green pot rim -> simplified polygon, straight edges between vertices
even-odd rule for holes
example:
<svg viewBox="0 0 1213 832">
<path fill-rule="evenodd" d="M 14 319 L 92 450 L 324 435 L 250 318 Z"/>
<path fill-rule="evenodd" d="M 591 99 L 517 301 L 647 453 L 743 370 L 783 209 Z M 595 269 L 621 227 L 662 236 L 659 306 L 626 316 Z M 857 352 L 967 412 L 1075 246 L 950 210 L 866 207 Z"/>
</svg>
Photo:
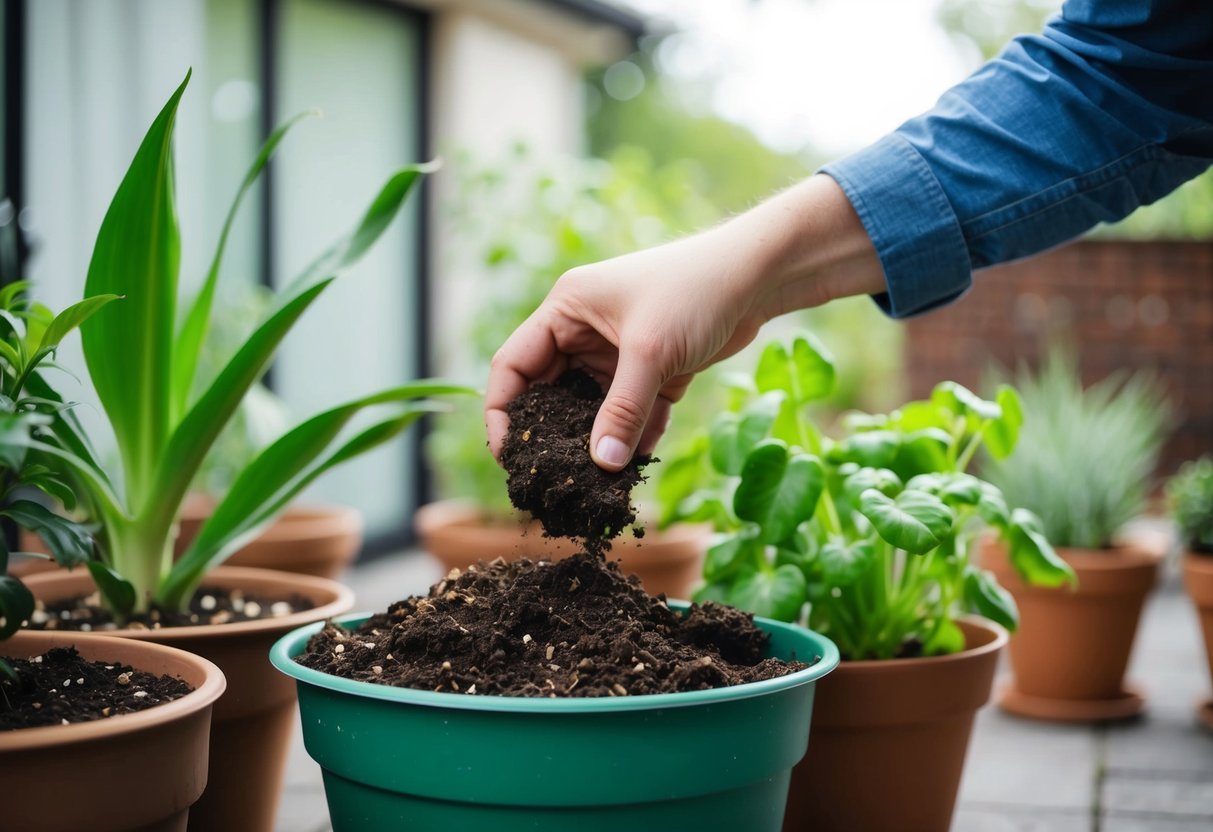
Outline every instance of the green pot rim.
<svg viewBox="0 0 1213 832">
<path fill-rule="evenodd" d="M 839 663 L 839 653 L 835 644 L 826 637 L 800 626 L 755 616 L 754 621 L 768 632 L 782 631 L 787 636 L 808 643 L 820 660 L 803 670 L 777 678 L 703 691 L 615 697 L 555 698 L 484 696 L 437 692 L 395 687 L 342 678 L 299 665 L 293 658 L 303 652 L 309 639 L 323 627 L 324 621 L 297 628 L 279 639 L 270 650 L 270 662 L 280 671 L 298 681 L 336 692 L 378 700 L 436 708 L 511 713 L 566 713 L 579 714 L 636 711 L 697 706 L 762 696 L 812 683 L 831 672 Z M 371 613 L 351 613 L 333 619 L 338 625 L 355 626 L 370 617 Z M 689 608 L 689 603 L 670 601 L 670 608 L 679 611 Z"/>
</svg>

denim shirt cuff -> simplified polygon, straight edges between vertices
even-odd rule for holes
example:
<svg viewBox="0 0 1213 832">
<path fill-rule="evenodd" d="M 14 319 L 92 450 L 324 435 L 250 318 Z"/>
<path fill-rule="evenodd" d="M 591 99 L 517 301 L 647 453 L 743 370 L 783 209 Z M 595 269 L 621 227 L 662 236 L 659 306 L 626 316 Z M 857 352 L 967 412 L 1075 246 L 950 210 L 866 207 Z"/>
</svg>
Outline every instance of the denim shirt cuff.
<svg viewBox="0 0 1213 832">
<path fill-rule="evenodd" d="M 903 318 L 921 313 L 956 300 L 971 284 L 971 260 L 958 219 L 938 179 L 916 148 L 895 132 L 864 149 L 823 167 L 821 171 L 834 179 L 846 194 L 874 245 L 884 270 L 887 291 L 872 298 L 890 317 Z"/>
</svg>

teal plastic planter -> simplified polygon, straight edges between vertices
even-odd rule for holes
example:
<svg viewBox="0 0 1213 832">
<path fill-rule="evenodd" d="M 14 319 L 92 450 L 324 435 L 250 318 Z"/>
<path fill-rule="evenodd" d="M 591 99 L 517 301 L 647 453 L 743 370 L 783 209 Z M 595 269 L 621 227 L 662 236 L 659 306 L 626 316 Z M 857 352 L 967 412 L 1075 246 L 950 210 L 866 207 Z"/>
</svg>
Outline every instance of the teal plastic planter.
<svg viewBox="0 0 1213 832">
<path fill-rule="evenodd" d="M 649 832 L 659 830 L 779 832 L 792 768 L 806 753 L 815 683 L 839 664 L 838 648 L 825 637 L 796 626 L 759 618 L 755 622 L 771 635 L 771 656 L 821 660 L 805 670 L 776 679 L 708 691 L 613 698 L 549 699 L 460 695 L 389 687 L 339 678 L 304 667 L 293 661 L 321 625 L 304 626 L 282 638 L 270 652 L 277 669 L 297 680 L 306 751 L 321 765 L 334 832 L 442 831 Z M 338 619 L 345 626 L 358 626 L 365 614 Z"/>
</svg>

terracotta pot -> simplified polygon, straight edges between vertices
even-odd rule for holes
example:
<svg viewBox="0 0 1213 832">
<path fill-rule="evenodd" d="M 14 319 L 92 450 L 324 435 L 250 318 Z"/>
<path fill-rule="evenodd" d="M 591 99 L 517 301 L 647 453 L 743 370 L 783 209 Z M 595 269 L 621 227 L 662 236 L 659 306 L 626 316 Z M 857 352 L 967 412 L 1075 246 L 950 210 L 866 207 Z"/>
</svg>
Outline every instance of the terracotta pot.
<svg viewBox="0 0 1213 832">
<path fill-rule="evenodd" d="M 519 519 L 515 522 L 485 517 L 475 506 L 461 501 L 450 500 L 427 504 L 416 511 L 414 519 L 424 549 L 439 561 L 445 569 L 464 568 L 481 560 L 529 558 L 556 560 L 581 550 L 573 541 L 544 537 L 538 521 Z M 626 532 L 613 542 L 608 557 L 617 560 L 624 574 L 636 574 L 649 594 L 665 593 L 669 598 L 688 598 L 700 577 L 702 560 L 712 533 L 708 525 L 681 524 L 660 532 L 650 529 L 641 540 Z"/>
<path fill-rule="evenodd" d="M 340 575 L 356 556 L 362 542 L 363 522 L 361 514 L 354 508 L 332 505 L 292 505 L 255 539 L 236 552 L 226 561 L 226 565 L 272 569 L 333 579 Z M 211 515 L 215 501 L 201 495 L 190 495 L 183 505 L 175 548 L 176 554 L 180 555 L 194 538 L 203 522 Z"/>
<path fill-rule="evenodd" d="M 908 830 L 944 830 L 949 829 L 976 711 L 989 702 L 999 653 L 1009 638 L 1005 630 L 985 620 L 973 618 L 959 621 L 966 638 L 966 650 L 956 654 L 928 658 L 841 662 L 836 670 L 818 683 L 808 753 L 794 770 L 782 832 L 904 832 Z"/>
<path fill-rule="evenodd" d="M 1210 676 L 1213 678 L 1213 554 L 1186 552 L 1182 559 L 1184 583 L 1188 593 L 1196 607 L 1200 618 Z M 1213 700 L 1207 700 L 1198 707 L 1198 716 L 1205 726 L 1213 730 Z"/>
<path fill-rule="evenodd" d="M 350 589 L 326 579 L 267 570 L 221 566 L 208 576 L 205 584 L 273 598 L 300 595 L 312 601 L 314 608 L 282 617 L 234 624 L 143 630 L 106 631 L 106 635 L 156 642 L 187 650 L 215 662 L 227 677 L 227 691 L 214 708 L 208 788 L 191 812 L 189 829 L 219 832 L 269 832 L 273 829 L 295 709 L 296 693 L 291 681 L 274 670 L 268 660 L 268 651 L 277 639 L 294 628 L 348 611 L 354 602 Z M 92 578 L 84 571 L 58 571 L 28 577 L 27 584 L 37 598 L 48 602 L 92 593 Z"/>
<path fill-rule="evenodd" d="M 226 688 L 220 668 L 200 657 L 157 644 L 85 634 L 22 631 L 0 645 L 0 654 L 23 657 L 41 654 L 53 647 L 73 646 L 88 660 L 128 664 L 142 671 L 181 678 L 195 689 L 180 699 L 136 713 L 90 722 L 0 732 L 0 778 L 6 798 L 0 811 L 0 827 L 23 832 L 131 832 L 183 832 L 190 809 L 207 785 L 207 764 L 212 707 Z"/>
<path fill-rule="evenodd" d="M 1020 716 L 1064 722 L 1106 721 L 1134 717 L 1144 710 L 1145 699 L 1124 680 L 1144 601 L 1156 581 L 1162 554 L 1154 541 L 1131 542 L 1106 550 L 1058 549 L 1058 554 L 1076 570 L 1077 589 L 1032 587 L 1021 580 L 1010 564 L 1005 548 L 996 538 L 982 540 L 982 562 L 1013 596 L 1020 610 L 1020 625 L 1008 649 L 1014 678 L 1000 691 L 999 704 L 1007 711 Z"/>
</svg>

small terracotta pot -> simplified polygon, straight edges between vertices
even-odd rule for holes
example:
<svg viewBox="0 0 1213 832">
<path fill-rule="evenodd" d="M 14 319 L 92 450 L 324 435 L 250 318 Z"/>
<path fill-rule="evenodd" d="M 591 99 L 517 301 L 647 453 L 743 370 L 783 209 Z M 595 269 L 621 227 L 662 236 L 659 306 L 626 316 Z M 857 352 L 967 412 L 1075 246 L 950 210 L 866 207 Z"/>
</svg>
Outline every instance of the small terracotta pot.
<svg viewBox="0 0 1213 832">
<path fill-rule="evenodd" d="M 16 657 L 39 655 L 53 647 L 74 646 L 85 659 L 126 664 L 143 671 L 180 678 L 195 689 L 182 698 L 136 713 L 90 722 L 0 732 L 0 778 L 6 798 L 0 811 L 0 827 L 23 832 L 130 832 L 183 832 L 187 827 L 187 814 L 207 784 L 208 751 L 212 708 L 226 687 L 223 675 L 213 663 L 186 652 L 156 644 L 84 634 L 22 631 L 0 645 L 0 654 Z"/>
<path fill-rule="evenodd" d="M 311 601 L 314 608 L 283 617 L 231 624 L 158 629 L 106 631 L 106 635 L 161 643 L 187 650 L 215 662 L 227 678 L 228 690 L 214 708 L 208 788 L 191 812 L 189 830 L 268 832 L 273 829 L 295 710 L 296 693 L 294 683 L 274 670 L 267 659 L 270 647 L 283 635 L 297 627 L 346 612 L 353 606 L 353 593 L 345 587 L 327 579 L 268 570 L 222 566 L 206 577 L 206 585 L 278 599 L 300 594 Z M 82 570 L 58 571 L 31 576 L 26 583 L 38 599 L 48 602 L 85 595 L 95 590 L 90 575 Z"/>
<path fill-rule="evenodd" d="M 1184 583 L 1188 593 L 1197 609 L 1200 619 L 1210 675 L 1213 679 L 1213 554 L 1186 552 L 1182 559 Z M 1207 700 L 1198 707 L 1197 715 L 1204 725 L 1213 731 L 1213 700 Z"/>
<path fill-rule="evenodd" d="M 1132 718 L 1144 711 L 1145 699 L 1124 680 L 1144 601 L 1155 583 L 1163 553 L 1152 540 L 1139 543 L 1129 541 L 1108 550 L 1058 549 L 1058 554 L 1074 568 L 1078 583 L 1076 590 L 1066 586 L 1050 588 L 1028 586 L 1014 571 L 1002 542 L 990 537 L 982 539 L 982 562 L 1013 596 L 1020 610 L 1020 625 L 1008 648 L 1014 678 L 1000 691 L 999 706 L 1016 715 L 1052 721 L 1087 722 Z"/>
<path fill-rule="evenodd" d="M 545 537 L 539 522 L 518 517 L 517 523 L 487 517 L 473 505 L 456 499 L 423 505 L 413 516 L 424 549 L 438 560 L 446 570 L 464 568 L 481 560 L 491 561 L 499 556 L 508 561 L 522 558 L 557 560 L 580 551 L 581 547 L 569 540 Z M 700 577 L 702 560 L 711 536 L 710 526 L 701 524 L 680 524 L 663 531 L 648 530 L 640 540 L 627 533 L 614 540 L 607 557 L 618 561 L 624 574 L 637 574 L 647 592 L 654 595 L 664 593 L 670 598 L 688 598 Z"/>
<path fill-rule="evenodd" d="M 361 545 L 364 526 L 361 514 L 354 508 L 334 505 L 292 505 L 257 537 L 227 559 L 226 565 L 271 569 L 335 579 L 350 565 Z M 202 495 L 190 495 L 183 505 L 175 548 L 176 555 L 182 554 L 213 510 L 214 501 Z"/>
<path fill-rule="evenodd" d="M 808 752 L 794 770 L 782 832 L 903 832 L 907 830 L 944 830 L 949 829 L 976 711 L 989 702 L 999 653 L 1009 637 L 1004 629 L 983 619 L 970 618 L 958 622 L 966 636 L 966 649 L 958 654 L 926 658 L 841 662 L 835 671 L 818 682 Z"/>
</svg>

